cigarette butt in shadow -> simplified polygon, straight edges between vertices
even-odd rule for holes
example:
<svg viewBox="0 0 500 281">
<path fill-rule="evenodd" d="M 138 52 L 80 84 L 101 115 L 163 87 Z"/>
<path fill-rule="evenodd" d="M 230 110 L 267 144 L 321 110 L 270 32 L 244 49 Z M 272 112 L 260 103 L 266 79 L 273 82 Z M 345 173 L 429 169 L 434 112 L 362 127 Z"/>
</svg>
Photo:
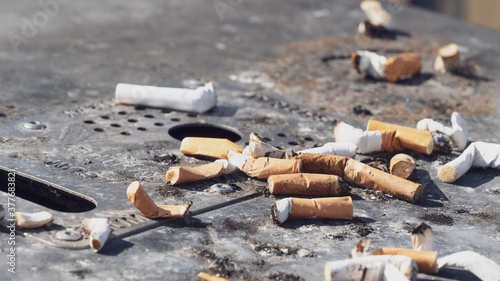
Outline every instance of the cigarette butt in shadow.
<svg viewBox="0 0 500 281">
<path fill-rule="evenodd" d="M 346 185 L 339 181 L 339 177 L 334 175 L 300 173 L 296 174 L 273 175 L 268 178 L 268 186 L 271 194 L 307 195 L 314 196 L 344 196 L 348 193 L 349 189 Z"/>
<path fill-rule="evenodd" d="M 438 270 L 437 259 L 437 252 L 433 251 L 417 251 L 412 249 L 398 248 L 393 248 L 383 247 L 373 252 L 373 255 L 400 255 L 407 256 L 413 259 L 417 265 L 419 273 L 423 273 L 436 274 Z"/>
<path fill-rule="evenodd" d="M 194 137 L 187 137 L 182 140 L 180 150 L 183 154 L 188 155 L 206 156 L 221 159 L 227 159 L 227 153 L 231 150 L 241 153 L 244 149 L 242 147 L 227 139 L 214 138 Z"/>
<path fill-rule="evenodd" d="M 274 223 L 279 225 L 286 221 L 289 218 L 297 218 L 312 217 L 336 219 L 343 219 L 350 220 L 353 216 L 353 206 L 351 196 L 346 196 L 344 197 L 332 197 L 308 199 L 306 198 L 287 198 L 276 201 L 277 202 L 271 206 L 271 217 Z"/>
<path fill-rule="evenodd" d="M 353 159 L 349 159 L 346 164 L 344 172 L 344 180 L 358 185 L 363 187 L 380 191 L 409 202 L 414 203 L 420 200 L 424 189 L 422 185 L 401 178 L 384 172 L 358 161 Z"/>
<path fill-rule="evenodd" d="M 148 218 L 159 218 L 180 217 L 184 217 L 185 215 L 189 215 L 189 209 L 191 206 L 191 204 L 179 205 L 156 205 L 149 195 L 147 193 L 139 182 L 136 181 L 131 183 L 127 189 L 127 195 L 129 199 L 136 208 Z"/>
<path fill-rule="evenodd" d="M 414 158 L 406 154 L 400 153 L 391 158 L 390 163 L 390 173 L 401 178 L 406 179 L 411 175 L 414 170 L 416 166 L 416 164 Z"/>
</svg>

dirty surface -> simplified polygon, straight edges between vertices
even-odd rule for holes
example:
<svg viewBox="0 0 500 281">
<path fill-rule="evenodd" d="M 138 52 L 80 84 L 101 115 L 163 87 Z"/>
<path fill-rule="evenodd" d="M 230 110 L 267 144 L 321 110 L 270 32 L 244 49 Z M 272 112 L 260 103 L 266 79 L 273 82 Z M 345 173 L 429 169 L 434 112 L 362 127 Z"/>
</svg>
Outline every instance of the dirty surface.
<svg viewBox="0 0 500 281">
<path fill-rule="evenodd" d="M 31 19 L 42 9 L 38 5 L 4 1 L 0 15 L 6 21 L 0 28 L 0 82 L 2 86 L 0 98 L 0 165 L 52 182 L 95 201 L 96 208 L 85 212 L 57 212 L 47 201 L 45 206 L 16 197 L 16 209 L 20 211 L 50 211 L 57 218 L 51 227 L 17 233 L 16 247 L 17 261 L 15 280 L 144 280 L 197 280 L 196 274 L 201 271 L 218 274 L 232 280 L 322 280 L 324 262 L 346 258 L 360 238 L 371 237 L 373 249 L 383 246 L 411 247 L 410 231 L 422 222 L 429 224 L 435 233 L 434 247 L 441 256 L 464 250 L 476 251 L 498 262 L 500 258 L 497 245 L 500 239 L 500 170 L 473 169 L 454 184 L 443 183 L 437 177 L 438 168 L 458 155 L 437 153 L 429 156 L 408 152 L 417 162 L 417 169 L 408 179 L 425 185 L 422 202 L 410 204 L 382 193 L 351 186 L 354 209 L 354 220 L 294 219 L 276 227 L 270 219 L 270 206 L 283 196 L 269 195 L 266 181 L 251 179 L 239 172 L 202 182 L 173 186 L 165 184 L 165 172 L 170 166 L 192 166 L 204 164 L 209 160 L 183 156 L 179 150 L 180 141 L 168 134 L 170 129 L 183 124 L 211 124 L 227 126 L 241 135 L 238 145 L 245 146 L 250 132 L 255 132 L 265 141 L 290 152 L 321 145 L 333 140 L 332 123 L 336 118 L 363 128 L 369 118 L 411 126 L 422 117 L 433 117 L 448 124 L 452 110 L 460 111 L 468 123 L 471 141 L 500 142 L 498 119 L 500 64 L 498 53 L 500 37 L 497 32 L 404 6 L 392 10 L 398 29 L 409 32 L 411 36 L 397 36 L 396 40 L 367 38 L 356 33 L 357 24 L 364 18 L 357 1 L 220 1 L 231 6 L 222 13 L 209 1 L 143 1 L 71 2 L 60 5 L 57 13 L 33 35 L 14 49 L 7 34 L 23 34 L 23 18 Z M 120 82 L 194 88 L 210 80 L 217 85 L 218 107 L 204 114 L 193 114 L 162 109 L 114 105 L 114 87 Z M 348 55 L 353 51 L 365 48 L 389 55 L 410 51 L 422 54 L 423 73 L 412 79 L 394 84 L 362 78 L 350 65 Z M 78 228 L 83 218 L 93 216 L 113 218 L 114 235 L 98 255 L 89 249 L 71 250 L 51 246 L 53 234 L 66 228 Z M 182 219 L 160 221 L 142 220 L 126 197 L 126 186 L 138 179 L 156 203 L 167 204 L 193 203 L 193 215 Z M 448 42 L 457 42 L 463 49 L 464 58 L 478 71 L 475 77 L 435 73 L 432 68 L 435 47 Z M 420 280 L 470 280 L 470 276 L 459 270 L 445 270 L 438 276 L 420 276 Z M 391 154 L 356 156 L 361 161 L 384 168 Z M 25 130 L 23 125 L 37 120 L 47 126 L 41 130 Z M 7 240 L 2 238 L 0 251 L 4 257 L 8 253 Z M 47 188 L 56 203 L 62 193 L 56 189 Z M 218 184 L 228 185 L 231 192 L 219 193 Z M 0 191 L 0 204 L 7 202 L 6 193 Z M 0 237 L 7 237 L 7 229 L 2 227 Z M 27 187 L 18 179 L 19 190 Z"/>
</svg>

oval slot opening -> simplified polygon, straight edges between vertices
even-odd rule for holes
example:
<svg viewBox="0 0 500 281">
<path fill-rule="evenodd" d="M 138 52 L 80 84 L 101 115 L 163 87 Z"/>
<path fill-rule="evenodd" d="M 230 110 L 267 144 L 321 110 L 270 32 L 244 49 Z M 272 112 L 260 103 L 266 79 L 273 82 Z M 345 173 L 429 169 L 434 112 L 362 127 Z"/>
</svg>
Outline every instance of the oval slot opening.
<svg viewBox="0 0 500 281">
<path fill-rule="evenodd" d="M 202 123 L 193 123 L 191 124 L 186 124 L 178 125 L 173 127 L 168 131 L 169 135 L 178 140 L 181 140 L 186 137 L 199 137 L 218 138 L 222 138 L 227 139 L 233 142 L 237 142 L 242 138 L 239 132 L 235 129 L 228 126 L 210 124 Z"/>
<path fill-rule="evenodd" d="M 16 171 L 11 171 L 10 169 L 0 166 L 0 190 L 9 193 L 9 183 L 14 183 L 16 196 L 56 211 L 73 213 L 80 212 L 86 212 L 93 209 L 97 206 L 97 202 L 91 198 L 56 184 Z"/>
</svg>

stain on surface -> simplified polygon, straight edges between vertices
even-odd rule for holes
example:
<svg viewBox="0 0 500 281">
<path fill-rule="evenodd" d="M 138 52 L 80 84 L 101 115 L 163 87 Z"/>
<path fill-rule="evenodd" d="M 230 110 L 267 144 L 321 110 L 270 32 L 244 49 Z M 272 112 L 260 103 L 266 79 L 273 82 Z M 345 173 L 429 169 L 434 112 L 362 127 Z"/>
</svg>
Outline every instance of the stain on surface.
<svg viewBox="0 0 500 281">
<path fill-rule="evenodd" d="M 451 226 L 454 224 L 454 220 L 453 218 L 442 213 L 438 213 L 440 214 L 426 214 L 420 217 L 419 218 L 419 219 L 424 220 L 436 225 L 444 225 Z"/>
</svg>

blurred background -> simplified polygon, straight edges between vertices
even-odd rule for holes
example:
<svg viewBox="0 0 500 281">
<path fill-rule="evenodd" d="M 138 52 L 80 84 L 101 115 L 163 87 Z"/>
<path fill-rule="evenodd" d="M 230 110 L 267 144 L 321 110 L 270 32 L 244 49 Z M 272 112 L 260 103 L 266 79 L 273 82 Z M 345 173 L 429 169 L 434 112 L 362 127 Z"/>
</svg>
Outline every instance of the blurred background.
<svg viewBox="0 0 500 281">
<path fill-rule="evenodd" d="M 427 9 L 431 10 L 451 16 L 456 17 L 469 22 L 494 29 L 500 30 L 500 0 L 392 0 L 392 2 L 402 2 Z"/>
</svg>

